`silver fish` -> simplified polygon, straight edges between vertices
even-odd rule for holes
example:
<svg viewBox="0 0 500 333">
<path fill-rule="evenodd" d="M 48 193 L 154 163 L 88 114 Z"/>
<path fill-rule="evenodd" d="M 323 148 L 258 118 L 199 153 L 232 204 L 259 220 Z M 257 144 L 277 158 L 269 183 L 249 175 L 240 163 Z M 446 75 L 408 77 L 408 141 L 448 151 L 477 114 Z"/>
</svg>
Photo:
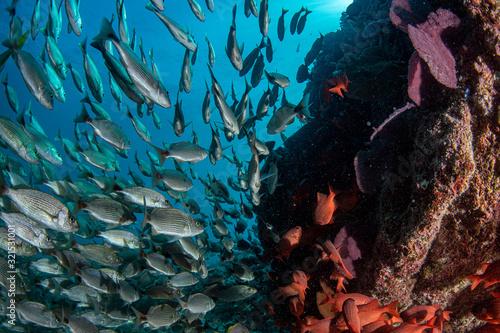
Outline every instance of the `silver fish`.
<svg viewBox="0 0 500 333">
<path fill-rule="evenodd" d="M 82 103 L 82 109 L 80 114 L 75 118 L 74 123 L 86 123 L 92 126 L 96 135 L 100 137 L 114 147 L 126 150 L 130 149 L 130 141 L 127 137 L 124 131 L 118 125 L 111 121 L 104 119 L 91 118 L 88 114 L 85 108 Z"/>
<path fill-rule="evenodd" d="M 3 116 L 0 116 L 0 138 L 7 144 L 9 148 L 24 160 L 29 163 L 37 165 L 39 164 L 38 153 L 35 143 L 32 140 L 21 127 L 14 123 L 9 119 Z"/>
<path fill-rule="evenodd" d="M 5 87 L 5 93 L 8 103 L 12 110 L 16 113 L 19 111 L 19 100 L 16 92 L 13 87 L 9 85 L 7 81 L 8 79 L 7 73 L 2 80 L 2 82 Z"/>
<path fill-rule="evenodd" d="M 132 114 L 131 113 L 127 104 L 126 109 L 126 114 L 131 120 L 134 128 L 139 136 L 146 142 L 151 142 L 151 135 L 148 130 L 146 126 L 136 117 Z"/>
<path fill-rule="evenodd" d="M 131 307 L 136 315 L 137 319 L 134 328 L 135 331 L 142 323 L 147 322 L 149 326 L 153 330 L 160 327 L 166 327 L 170 326 L 179 320 L 179 315 L 176 310 L 167 304 L 160 304 L 150 308 L 146 316 L 141 313 L 133 307 Z"/>
<path fill-rule="evenodd" d="M 170 32 L 175 39 L 190 51 L 195 52 L 197 47 L 192 37 L 177 23 L 162 13 L 161 13 L 155 8 L 151 2 L 146 5 L 146 9 L 147 9 L 155 13 L 159 19 L 163 22 Z"/>
<path fill-rule="evenodd" d="M 164 196 L 160 193 L 152 189 L 141 186 L 134 186 L 122 188 L 118 186 L 115 186 L 111 194 L 116 194 L 120 199 L 132 204 L 141 205 L 146 201 L 146 207 L 151 208 L 171 208 L 172 206 Z"/>
<path fill-rule="evenodd" d="M 97 231 L 95 235 L 105 239 L 109 243 L 117 246 L 126 247 L 132 249 L 139 249 L 141 245 L 141 241 L 138 236 L 129 231 L 118 229 L 112 229 L 114 230 L 101 231 Z"/>
<path fill-rule="evenodd" d="M 204 160 L 207 156 L 206 150 L 188 141 L 181 141 L 183 142 L 175 143 L 171 144 L 166 150 L 159 148 L 153 145 L 150 145 L 154 148 L 158 155 L 160 160 L 160 165 L 162 165 L 166 158 L 172 158 L 179 162 L 190 162 L 195 163 Z"/>
<path fill-rule="evenodd" d="M 41 15 L 40 14 L 40 0 L 36 0 L 34 5 L 33 14 L 32 14 L 30 27 L 32 40 L 36 40 L 35 39 L 38 33 L 39 29 L 38 30 Z"/>
<path fill-rule="evenodd" d="M 261 32 L 264 37 L 267 37 L 268 32 L 269 28 L 269 20 L 268 5 L 268 1 L 266 0 L 261 0 L 259 14 L 259 27 Z"/>
<path fill-rule="evenodd" d="M 213 67 L 214 65 L 215 57 L 215 53 L 214 49 L 212 45 L 208 39 L 207 35 L 206 34 L 205 39 L 208 45 L 208 51 L 209 49 L 208 57 L 210 66 Z"/>
<path fill-rule="evenodd" d="M 264 66 L 264 56 L 260 52 L 253 67 L 251 77 L 251 84 L 254 88 L 259 84 L 262 77 Z"/>
<path fill-rule="evenodd" d="M 209 155 L 210 161 L 214 166 L 216 163 L 216 161 L 220 160 L 222 157 L 222 148 L 218 133 L 215 132 L 211 125 L 212 135 L 212 139 L 211 144 L 209 148 Z"/>
<path fill-rule="evenodd" d="M 258 17 L 259 16 L 256 4 L 254 0 L 245 0 L 244 5 L 244 11 L 245 15 L 247 18 L 252 14 L 256 17 Z"/>
<path fill-rule="evenodd" d="M 151 215 L 146 213 L 142 225 L 143 230 L 147 224 L 150 224 L 152 228 L 152 234 L 155 235 L 160 234 L 179 238 L 195 236 L 203 232 L 204 230 L 203 226 L 189 214 L 174 208 L 157 208 L 152 211 Z"/>
<path fill-rule="evenodd" d="M 128 208 L 117 201 L 107 197 L 98 197 L 91 200 L 82 201 L 78 201 L 73 211 L 74 214 L 81 210 L 85 211 L 95 219 L 113 225 L 124 225 L 132 223 L 136 221 L 136 217 Z"/>
<path fill-rule="evenodd" d="M 19 316 L 23 319 L 41 326 L 49 328 L 56 328 L 62 326 L 61 322 L 54 312 L 53 312 L 44 305 L 40 303 L 28 301 L 24 301 L 16 304 L 16 310 Z"/>
<path fill-rule="evenodd" d="M 175 191 L 181 192 L 185 192 L 189 190 L 194 186 L 191 180 L 181 172 L 174 170 L 170 170 L 162 169 L 160 173 L 152 164 L 153 176 L 152 183 L 152 187 L 156 187 L 161 181 L 166 187 Z"/>
<path fill-rule="evenodd" d="M 214 301 L 209 297 L 202 293 L 197 293 L 189 296 L 187 302 L 185 302 L 179 299 L 180 304 L 183 310 L 186 309 L 192 313 L 199 314 L 204 314 L 212 310 L 215 306 Z"/>
<path fill-rule="evenodd" d="M 82 35 L 81 34 L 82 26 L 82 20 L 79 11 L 80 0 L 64 0 L 65 2 L 65 8 L 68 20 L 68 31 L 69 33 L 70 29 L 78 36 Z"/>
<path fill-rule="evenodd" d="M 66 206 L 49 194 L 35 189 L 27 188 L 11 189 L 2 182 L 0 193 L 0 195 L 9 197 L 18 207 L 20 212 L 54 230 L 66 232 L 74 232 L 78 231 L 79 227 L 77 220 L 72 216 Z"/>
<path fill-rule="evenodd" d="M 98 41 L 103 40 L 111 40 L 120 55 L 120 59 L 134 85 L 139 93 L 143 96 L 156 104 L 165 108 L 169 108 L 171 104 L 168 95 L 168 93 L 163 85 L 158 80 L 148 67 L 143 63 L 127 44 L 117 38 L 109 21 L 104 18 L 102 22 L 100 33 L 93 39 Z"/>
<path fill-rule="evenodd" d="M 75 87 L 81 92 L 83 93 L 85 89 L 85 87 L 82 79 L 80 74 L 79 73 L 76 69 L 72 67 L 70 62 L 69 61 L 66 65 L 70 70 Z"/>
<path fill-rule="evenodd" d="M 186 49 L 183 60 L 183 62 L 181 70 L 180 86 L 180 90 L 189 93 L 191 90 L 193 72 L 192 69 L 192 65 L 190 61 L 189 55 L 189 51 L 190 50 Z"/>
<path fill-rule="evenodd" d="M 0 218 L 9 226 L 13 227 L 16 235 L 20 238 L 33 245 L 39 248 L 48 249 L 55 248 L 52 240 L 46 231 L 34 220 L 20 213 L 10 213 L 0 212 Z"/>
<path fill-rule="evenodd" d="M 257 292 L 257 289 L 250 286 L 242 285 L 235 285 L 221 291 L 217 295 L 217 299 L 222 302 L 235 302 L 243 300 L 249 298 Z"/>
<path fill-rule="evenodd" d="M 102 81 L 99 72 L 95 63 L 92 57 L 88 54 L 86 50 L 86 46 L 87 38 L 85 37 L 83 41 L 78 44 L 82 52 L 83 58 L 83 65 L 85 70 L 85 74 L 88 86 L 94 98 L 101 104 L 103 100 L 104 91 Z"/>
<path fill-rule="evenodd" d="M 243 67 L 243 62 L 239 45 L 238 45 L 236 37 L 236 28 L 234 24 L 230 26 L 230 28 L 227 40 L 226 49 L 226 53 L 231 63 L 236 70 L 241 71 Z M 235 19 L 236 9 L 236 4 L 233 8 L 233 23 Z"/>
<path fill-rule="evenodd" d="M 4 40 L 1 44 L 12 50 L 12 51 L 15 56 L 16 64 L 20 71 L 24 81 L 29 91 L 41 105 L 50 110 L 53 110 L 53 103 L 52 90 L 47 76 L 40 65 L 31 54 L 20 49 L 23 43 L 22 39 L 21 37 L 19 45 L 17 41 L 12 39 Z"/>
<path fill-rule="evenodd" d="M 191 9 L 195 15 L 199 20 L 203 22 L 205 21 L 205 17 L 200 5 L 195 1 L 197 0 L 188 0 L 189 5 Z"/>
</svg>

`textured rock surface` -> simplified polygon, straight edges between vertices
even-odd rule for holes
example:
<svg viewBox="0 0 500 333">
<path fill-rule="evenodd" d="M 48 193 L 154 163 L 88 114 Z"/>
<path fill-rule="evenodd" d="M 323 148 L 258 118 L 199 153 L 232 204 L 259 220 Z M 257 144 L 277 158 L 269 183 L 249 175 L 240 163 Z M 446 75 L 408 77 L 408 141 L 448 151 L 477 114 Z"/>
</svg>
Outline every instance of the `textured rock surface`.
<svg viewBox="0 0 500 333">
<path fill-rule="evenodd" d="M 372 126 L 378 126 L 397 107 L 403 107 L 408 99 L 406 87 L 399 82 L 401 71 L 406 69 L 412 49 L 407 36 L 394 27 L 378 36 L 376 46 L 372 44 L 373 39 L 364 40 L 355 25 L 365 26 L 373 20 L 388 17 L 388 7 L 373 1 L 354 23 L 344 23 L 343 34 L 360 34 L 339 40 L 325 36 L 325 46 L 317 59 L 308 88 L 315 110 L 319 110 L 319 92 L 322 84 L 321 77 L 340 67 L 346 72 L 351 82 L 346 98 L 334 97 L 329 106 L 323 106 L 324 112 L 315 112 L 316 118 L 287 140 L 285 149 L 277 150 L 281 184 L 273 196 L 264 196 L 257 212 L 260 219 L 273 225 L 279 233 L 301 224 L 305 234 L 299 247 L 292 252 L 289 262 L 273 265 L 277 270 L 288 269 L 301 263 L 307 255 L 312 256 L 314 239 L 329 234 L 333 239 L 344 224 L 360 245 L 362 258 L 354 262 L 356 278 L 349 283 L 347 292 L 359 292 L 378 298 L 384 305 L 398 298 L 402 309 L 415 304 L 437 304 L 454 314 L 445 332 L 472 332 L 482 324 L 469 313 L 475 304 L 490 297 L 488 292 L 499 288 L 494 286 L 485 290 L 481 285 L 472 292 L 466 276 L 478 272 L 480 263 L 500 259 L 500 169 L 498 161 L 500 154 L 500 102 L 497 93 L 500 89 L 500 13 L 498 1 L 429 1 L 434 8 L 448 8 L 461 18 L 466 37 L 452 50 L 457 64 L 458 89 L 444 89 L 422 108 L 414 108 L 406 118 L 406 127 L 401 137 L 393 137 L 393 144 L 402 146 L 393 166 L 385 175 L 382 187 L 375 194 L 363 196 L 354 210 L 335 217 L 335 223 L 322 228 L 314 226 L 311 213 L 316 201 L 316 192 L 327 193 L 327 183 L 338 189 L 348 190 L 355 178 L 353 160 L 358 150 L 368 150 Z M 386 50 L 383 56 L 362 66 L 361 61 L 374 46 Z M 263 241 L 269 258 L 273 255 L 274 245 L 269 238 Z M 342 57 L 333 54 L 333 39 L 341 47 Z M 396 36 L 400 37 L 398 54 L 389 41 Z M 379 75 L 376 88 L 370 88 L 374 73 Z"/>
</svg>

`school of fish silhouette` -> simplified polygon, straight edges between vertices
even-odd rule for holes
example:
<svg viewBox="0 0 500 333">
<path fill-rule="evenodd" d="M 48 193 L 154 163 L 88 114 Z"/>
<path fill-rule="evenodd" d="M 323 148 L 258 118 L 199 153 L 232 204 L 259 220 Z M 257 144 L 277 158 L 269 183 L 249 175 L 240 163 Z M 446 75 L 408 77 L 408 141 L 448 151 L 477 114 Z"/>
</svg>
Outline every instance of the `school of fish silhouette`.
<svg viewBox="0 0 500 333">
<path fill-rule="evenodd" d="M 75 139 L 57 136 L 67 156 L 61 156 L 29 105 L 21 109 L 18 94 L 3 75 L 7 101 L 17 120 L 0 114 L 0 208 L 0 260 L 1 330 L 9 332 L 122 332 L 159 330 L 167 332 L 292 332 L 335 333 L 500 332 L 500 260 L 498 238 L 500 215 L 500 181 L 494 157 L 500 155 L 500 101 L 494 97 L 500 86 L 500 4 L 491 1 L 358 0 L 347 7 L 341 18 L 341 29 L 318 37 L 297 70 L 296 82 L 308 82 L 298 105 L 288 102 L 284 94 L 291 81 L 283 73 L 266 71 L 262 49 L 269 64 L 273 57 L 268 0 L 244 0 L 245 17 L 257 16 L 262 40 L 244 59 L 237 37 L 235 4 L 226 45 L 227 58 L 246 85 L 239 102 L 233 89 L 231 106 L 214 70 L 216 51 L 207 37 L 210 86 L 205 79 L 206 91 L 202 106 L 203 121 L 210 126 L 212 138 L 209 149 L 202 148 L 193 129 L 194 139 L 157 147 L 141 118 L 151 116 L 158 130 L 163 126 L 155 108 L 171 108 L 170 97 L 150 51 L 149 67 L 141 40 L 136 46 L 135 30 L 129 35 L 124 0 L 116 0 L 116 20 L 105 18 L 89 45 L 100 52 L 108 73 L 110 93 L 141 139 L 152 149 L 146 162 L 135 153 L 136 172 L 129 167 L 128 178 L 112 175 L 120 170 L 119 158 L 128 159 L 133 143 L 103 107 L 104 84 L 94 58 L 87 52 L 87 37 L 80 38 L 85 81 L 58 46 L 65 10 L 69 32 L 81 37 L 83 27 L 79 0 L 50 0 L 47 11 L 41 10 L 41 0 L 35 0 L 29 31 L 15 11 L 23 3 L 15 0 L 6 9 L 11 17 L 0 60 L 0 73 L 13 60 L 31 96 L 46 110 L 66 101 L 64 86 L 68 69 L 77 90 L 83 95 L 80 113 L 75 112 Z M 198 56 L 195 38 L 164 13 L 166 4 L 157 0 L 146 3 L 144 11 L 157 17 L 185 50 L 172 125 L 174 134 L 181 138 L 186 127 L 179 93 L 193 90 L 193 67 Z M 213 166 L 224 157 L 239 170 L 224 182 L 212 175 L 199 176 L 194 165 L 208 157 Z M 245 165 L 233 149 L 232 156 L 223 153 L 220 130 L 228 143 L 246 138 L 252 158 Z M 206 213 L 188 193 L 195 181 L 201 183 L 213 214 Z M 290 34 L 303 33 L 310 10 L 303 7 L 290 18 Z M 58 176 L 54 168 L 69 159 L 77 163 L 79 180 Z M 259 84 L 263 75 L 270 82 L 253 113 L 249 92 Z M 268 135 L 280 134 L 284 145 L 258 140 L 256 126 L 264 120 Z M 35 41 L 39 33 L 45 40 L 43 54 L 37 59 L 28 51 L 29 36 Z M 187 0 L 196 19 L 206 21 L 202 8 L 195 0 Z M 279 42 L 284 41 L 286 8 L 276 23 Z M 303 125 L 289 138 L 282 132 L 298 118 Z M 221 128 L 211 117 L 211 100 L 220 114 Z M 137 117 L 127 106 L 121 93 L 137 105 Z M 167 159 L 173 159 L 175 170 L 162 168 Z M 208 11 L 215 12 L 213 0 L 205 0 Z M 47 25 L 38 27 L 45 14 Z M 281 107 L 275 105 L 282 92 Z M 135 214 L 144 214 L 141 224 Z M 152 180 L 148 188 L 143 178 Z"/>
</svg>

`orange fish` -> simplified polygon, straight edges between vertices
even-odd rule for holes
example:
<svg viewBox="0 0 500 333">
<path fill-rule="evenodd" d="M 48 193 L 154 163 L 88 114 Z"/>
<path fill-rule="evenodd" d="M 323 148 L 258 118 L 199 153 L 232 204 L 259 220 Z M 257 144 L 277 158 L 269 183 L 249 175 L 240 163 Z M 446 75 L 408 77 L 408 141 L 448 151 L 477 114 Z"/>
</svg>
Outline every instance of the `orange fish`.
<svg viewBox="0 0 500 333">
<path fill-rule="evenodd" d="M 283 261 L 283 257 L 289 258 L 289 256 L 293 249 L 299 245 L 300 239 L 302 235 L 302 229 L 299 225 L 286 232 L 280 240 L 279 245 L 278 243 L 277 250 L 278 254 L 274 257 Z"/>
<path fill-rule="evenodd" d="M 357 306 L 356 307 L 355 301 L 351 298 L 347 298 L 349 299 L 345 300 L 342 306 L 342 311 L 345 322 L 348 328 L 351 333 L 361 333 L 361 324 Z"/>
<path fill-rule="evenodd" d="M 379 303 L 376 299 L 367 304 L 358 306 L 358 313 L 360 320 L 362 326 L 377 321 L 383 321 L 387 319 L 385 314 L 387 313 L 395 317 L 399 317 L 399 314 L 397 310 L 398 301 L 395 301 L 382 308 Z M 342 329 L 347 329 L 347 325 L 343 318 L 339 318 L 336 323 L 337 328 Z"/>
<path fill-rule="evenodd" d="M 313 216 L 315 222 L 320 225 L 324 225 L 332 223 L 332 218 L 333 214 L 337 208 L 338 204 L 334 197 L 341 191 L 333 190 L 329 183 L 328 185 L 329 189 L 329 194 L 328 196 L 321 193 L 317 191 L 317 204 L 314 211 Z"/>
<path fill-rule="evenodd" d="M 331 280 L 337 280 L 337 284 L 336 291 L 337 293 L 346 292 L 346 290 L 344 284 L 347 283 L 347 279 L 344 274 L 343 275 L 338 266 L 339 265 L 334 265 L 334 269 L 329 278 Z"/>
<path fill-rule="evenodd" d="M 349 81 L 346 74 L 340 71 L 336 71 L 332 74 L 332 78 L 327 81 L 333 85 L 333 87 L 328 90 L 329 92 L 338 94 L 339 95 L 343 98 L 342 89 L 346 92 L 348 91 L 347 88 Z"/>
<path fill-rule="evenodd" d="M 449 314 L 453 313 L 449 311 L 444 311 L 440 309 L 439 305 L 416 305 L 418 306 L 413 306 L 409 308 L 402 312 L 401 312 L 400 316 L 404 322 L 408 322 L 415 318 L 418 323 L 430 320 L 432 317 L 436 316 L 436 313 L 445 320 L 448 321 L 450 320 Z"/>
<path fill-rule="evenodd" d="M 390 331 L 393 327 L 388 321 L 380 321 L 376 322 L 370 323 L 364 326 L 363 327 L 363 333 L 386 333 Z"/>
<path fill-rule="evenodd" d="M 478 284 L 482 281 L 486 281 L 484 287 L 486 288 L 496 283 L 500 282 L 500 259 L 492 263 L 483 263 L 481 266 L 484 273 L 480 275 L 469 275 L 466 277 L 472 281 L 471 290 L 475 289 Z"/>
<path fill-rule="evenodd" d="M 294 316 L 298 318 L 303 314 L 304 310 L 304 302 L 299 299 L 299 297 L 294 297 L 289 300 L 289 307 L 290 311 Z"/>
<path fill-rule="evenodd" d="M 342 331 L 332 326 L 333 317 L 331 318 L 326 318 L 321 320 L 317 320 L 311 323 L 303 324 L 301 324 L 300 331 L 302 333 L 308 332 L 313 333 L 338 333 Z"/>
<path fill-rule="evenodd" d="M 300 270 L 297 270 L 293 272 L 293 277 L 295 282 L 301 286 L 304 291 L 307 289 L 308 289 L 308 287 L 307 283 L 309 279 L 304 272 Z"/>
<path fill-rule="evenodd" d="M 411 322 L 401 325 L 394 329 L 394 330 L 390 331 L 390 333 L 421 333 L 425 330 L 431 328 L 435 328 L 433 325 L 428 323 L 424 324 L 417 324 L 414 318 Z"/>
<path fill-rule="evenodd" d="M 338 251 L 342 246 L 338 247 L 340 248 L 335 248 L 334 244 L 329 240 L 325 240 L 327 241 L 323 242 L 322 247 L 330 259 L 331 260 L 335 263 L 339 265 L 344 269 L 346 276 L 348 279 L 352 279 L 353 275 L 347 270 Z"/>
<path fill-rule="evenodd" d="M 332 304 L 331 312 L 338 312 L 342 311 L 342 305 L 344 301 L 350 298 L 354 300 L 356 305 L 358 306 L 370 303 L 373 299 L 369 297 L 362 294 L 356 293 L 352 293 L 348 294 L 338 293 L 332 298 L 325 292 L 326 297 L 324 301 L 320 303 L 320 305 L 330 303 Z"/>
</svg>

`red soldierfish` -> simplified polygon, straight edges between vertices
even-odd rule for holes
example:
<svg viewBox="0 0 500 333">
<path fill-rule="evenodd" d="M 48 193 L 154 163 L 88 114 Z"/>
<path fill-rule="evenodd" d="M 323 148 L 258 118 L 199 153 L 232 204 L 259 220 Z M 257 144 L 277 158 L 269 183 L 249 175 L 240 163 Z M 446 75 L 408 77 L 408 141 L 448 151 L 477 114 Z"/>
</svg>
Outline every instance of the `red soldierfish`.
<svg viewBox="0 0 500 333">
<path fill-rule="evenodd" d="M 291 252 L 294 248 L 298 246 L 300 239 L 302 235 L 302 229 L 300 226 L 296 226 L 285 233 L 281 239 L 277 247 L 278 255 L 274 256 L 282 261 L 284 256 L 288 259 Z"/>
<path fill-rule="evenodd" d="M 496 283 L 500 282 L 500 259 L 492 263 L 484 263 L 481 265 L 484 273 L 480 275 L 470 275 L 466 277 L 471 280 L 473 284 L 472 285 L 471 290 L 475 289 L 478 284 L 482 281 L 486 281 L 484 287 L 486 288 Z"/>
<path fill-rule="evenodd" d="M 332 223 L 332 216 L 334 212 L 338 207 L 338 204 L 334 197 L 340 192 L 332 189 L 332 188 L 329 184 L 329 195 L 327 196 L 319 192 L 317 194 L 317 204 L 314 211 L 313 216 L 315 222 L 320 225 L 324 225 Z"/>
</svg>

